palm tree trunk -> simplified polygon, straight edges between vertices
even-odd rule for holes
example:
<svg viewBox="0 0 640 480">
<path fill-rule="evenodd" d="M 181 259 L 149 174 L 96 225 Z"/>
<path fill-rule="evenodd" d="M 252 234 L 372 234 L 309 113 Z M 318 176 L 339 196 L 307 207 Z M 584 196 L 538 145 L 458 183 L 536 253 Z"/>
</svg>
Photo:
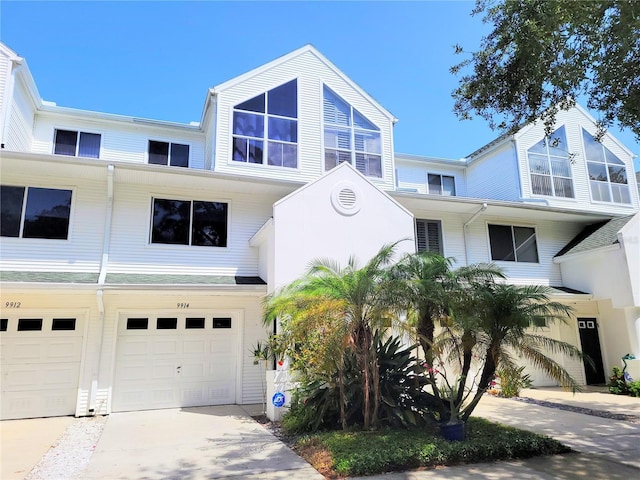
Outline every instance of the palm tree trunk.
<svg viewBox="0 0 640 480">
<path fill-rule="evenodd" d="M 339 391 L 340 399 L 340 413 L 342 429 L 345 430 L 347 429 L 347 425 L 345 409 L 346 397 L 345 399 L 344 380 L 344 355 L 340 355 L 340 360 L 338 372 Z"/>
<path fill-rule="evenodd" d="M 485 363 L 478 386 L 477 390 L 470 404 L 466 407 L 461 415 L 461 419 L 466 422 L 474 409 L 481 399 L 483 395 L 487 390 L 489 385 L 495 374 L 497 367 L 497 349 L 498 345 L 491 344 L 487 350 L 486 355 Z"/>
</svg>

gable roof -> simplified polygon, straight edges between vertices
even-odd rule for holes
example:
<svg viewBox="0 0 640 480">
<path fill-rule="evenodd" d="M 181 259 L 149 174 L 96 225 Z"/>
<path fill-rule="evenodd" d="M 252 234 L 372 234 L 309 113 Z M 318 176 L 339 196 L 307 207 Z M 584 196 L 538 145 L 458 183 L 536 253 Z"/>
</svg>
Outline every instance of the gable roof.
<svg viewBox="0 0 640 480">
<path fill-rule="evenodd" d="M 590 225 L 584 229 L 562 249 L 554 257 L 559 257 L 564 255 L 584 252 L 612 245 L 619 243 L 617 234 L 633 217 L 634 215 L 618 218 Z"/>
<path fill-rule="evenodd" d="M 289 61 L 294 58 L 309 53 L 313 55 L 335 73 L 379 110 L 384 115 L 394 123 L 398 121 L 398 119 L 339 69 L 315 48 L 310 43 L 304 46 L 256 68 L 209 89 L 209 93 L 214 95 L 234 86 L 251 78 Z"/>
</svg>

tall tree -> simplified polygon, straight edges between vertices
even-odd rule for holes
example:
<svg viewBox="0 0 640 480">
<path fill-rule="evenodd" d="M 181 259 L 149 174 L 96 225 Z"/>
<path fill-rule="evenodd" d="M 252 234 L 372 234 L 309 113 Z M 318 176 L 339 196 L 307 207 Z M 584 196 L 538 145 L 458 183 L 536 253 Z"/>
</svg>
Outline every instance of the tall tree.
<svg viewBox="0 0 640 480">
<path fill-rule="evenodd" d="M 615 122 L 630 129 L 640 140 L 640 2 L 636 0 L 477 0 L 473 15 L 484 13 L 484 22 L 492 25 L 493 29 L 482 41 L 479 50 L 451 69 L 452 73 L 461 75 L 459 87 L 452 92 L 455 100 L 454 110 L 461 119 L 470 119 L 472 112 L 489 121 L 490 127 L 514 132 L 521 124 L 540 118 L 544 120 L 547 133 L 551 132 L 557 111 L 573 106 L 577 97 L 586 96 L 588 107 L 601 113 L 598 125 L 601 133 Z M 456 46 L 456 53 L 464 53 L 462 47 Z"/>
</svg>

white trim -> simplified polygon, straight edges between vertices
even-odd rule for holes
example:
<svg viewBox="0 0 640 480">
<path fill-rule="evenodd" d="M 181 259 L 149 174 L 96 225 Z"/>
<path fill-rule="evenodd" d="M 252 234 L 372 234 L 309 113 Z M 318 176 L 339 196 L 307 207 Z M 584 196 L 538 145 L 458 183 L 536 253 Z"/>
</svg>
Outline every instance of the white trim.
<svg viewBox="0 0 640 480">
<path fill-rule="evenodd" d="M 618 243 L 614 244 L 578 252 L 572 253 L 553 258 L 553 263 L 558 264 L 564 263 L 564 262 L 576 259 L 586 255 L 596 255 L 604 253 L 616 251 L 622 249 L 621 244 Z"/>
</svg>

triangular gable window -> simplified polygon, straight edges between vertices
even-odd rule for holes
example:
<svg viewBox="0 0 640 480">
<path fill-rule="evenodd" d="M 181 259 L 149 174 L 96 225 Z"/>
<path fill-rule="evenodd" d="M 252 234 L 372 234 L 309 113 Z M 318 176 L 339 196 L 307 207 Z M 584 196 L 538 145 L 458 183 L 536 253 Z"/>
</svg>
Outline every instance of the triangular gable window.
<svg viewBox="0 0 640 480">
<path fill-rule="evenodd" d="M 574 198 L 574 191 L 572 179 L 572 170 L 564 126 L 563 126 L 528 149 L 528 159 L 532 193 L 539 195 Z"/>
<path fill-rule="evenodd" d="M 297 168 L 297 136 L 298 132 L 297 109 L 298 96 L 297 91 L 297 80 L 293 80 L 234 106 L 233 115 L 233 147 L 232 160 L 239 162 Z"/>
<path fill-rule="evenodd" d="M 627 177 L 626 164 L 601 143 L 597 142 L 593 136 L 583 129 L 582 131 L 590 183 L 592 200 L 597 201 L 631 204 L 631 197 Z"/>
<path fill-rule="evenodd" d="M 343 162 L 348 162 L 355 166 L 357 170 L 367 176 L 382 178 L 382 170 L 381 139 L 380 129 L 371 122 L 326 86 L 324 86 L 323 99 L 324 138 L 325 148 L 325 170 L 329 170 Z"/>
</svg>

